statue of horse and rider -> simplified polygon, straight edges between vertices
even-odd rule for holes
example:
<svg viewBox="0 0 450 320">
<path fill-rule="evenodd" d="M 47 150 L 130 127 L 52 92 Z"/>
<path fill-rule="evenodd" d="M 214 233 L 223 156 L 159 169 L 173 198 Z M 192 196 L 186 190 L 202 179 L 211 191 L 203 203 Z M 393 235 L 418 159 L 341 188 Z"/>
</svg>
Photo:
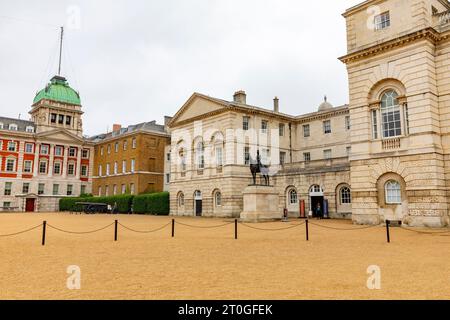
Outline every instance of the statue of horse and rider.
<svg viewBox="0 0 450 320">
<path fill-rule="evenodd" d="M 253 185 L 257 185 L 256 182 L 256 176 L 259 172 L 264 179 L 264 184 L 262 184 L 266 186 L 270 186 L 269 166 L 265 165 L 262 164 L 260 154 L 258 149 L 257 153 L 256 162 L 250 155 L 250 170 L 252 174 L 253 181 Z"/>
</svg>

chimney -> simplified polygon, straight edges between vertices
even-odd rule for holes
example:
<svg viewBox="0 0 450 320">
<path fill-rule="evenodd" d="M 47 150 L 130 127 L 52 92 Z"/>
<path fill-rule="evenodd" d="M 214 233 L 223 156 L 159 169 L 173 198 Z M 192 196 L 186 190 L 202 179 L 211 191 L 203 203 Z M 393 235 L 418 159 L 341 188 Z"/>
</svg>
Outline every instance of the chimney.
<svg viewBox="0 0 450 320">
<path fill-rule="evenodd" d="M 274 100 L 274 112 L 279 113 L 279 101 L 278 97 L 275 97 Z"/>
<path fill-rule="evenodd" d="M 242 104 L 246 104 L 246 95 L 245 91 L 241 90 L 239 91 L 238 91 L 234 94 L 233 99 L 234 102 Z"/>
<path fill-rule="evenodd" d="M 164 125 L 167 127 L 169 123 L 172 119 L 172 117 L 168 116 L 164 116 Z"/>
<path fill-rule="evenodd" d="M 119 124 L 113 124 L 113 130 L 111 131 L 116 132 L 121 130 L 121 125 Z"/>
</svg>

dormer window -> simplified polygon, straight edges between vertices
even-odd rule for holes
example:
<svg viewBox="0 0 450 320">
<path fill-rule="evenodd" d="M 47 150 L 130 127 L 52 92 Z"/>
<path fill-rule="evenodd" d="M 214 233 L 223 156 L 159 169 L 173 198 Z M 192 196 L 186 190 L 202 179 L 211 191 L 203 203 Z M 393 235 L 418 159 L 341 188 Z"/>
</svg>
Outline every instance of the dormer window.
<svg viewBox="0 0 450 320">
<path fill-rule="evenodd" d="M 30 133 L 34 133 L 34 127 L 30 126 L 27 126 L 26 128 L 26 132 Z"/>
<path fill-rule="evenodd" d="M 376 16 L 375 16 L 374 20 L 375 18 L 374 24 L 375 22 L 375 30 L 382 30 L 387 28 L 390 27 L 390 15 L 389 11 Z"/>
<path fill-rule="evenodd" d="M 18 126 L 15 124 L 10 124 L 9 126 L 9 130 L 16 131 L 18 130 Z"/>
<path fill-rule="evenodd" d="M 3 130 L 4 128 L 4 124 L 2 123 L 0 123 L 0 130 Z"/>
</svg>

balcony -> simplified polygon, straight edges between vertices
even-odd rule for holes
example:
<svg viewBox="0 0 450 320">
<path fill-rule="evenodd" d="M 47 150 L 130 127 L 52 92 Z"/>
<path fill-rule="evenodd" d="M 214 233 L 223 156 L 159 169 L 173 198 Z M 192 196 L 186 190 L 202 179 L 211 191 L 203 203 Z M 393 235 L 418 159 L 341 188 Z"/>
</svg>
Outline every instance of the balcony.
<svg viewBox="0 0 450 320">
<path fill-rule="evenodd" d="M 392 139 L 387 139 L 382 141 L 382 149 L 385 150 L 393 150 L 400 149 L 401 147 L 401 138 L 394 138 Z"/>
</svg>

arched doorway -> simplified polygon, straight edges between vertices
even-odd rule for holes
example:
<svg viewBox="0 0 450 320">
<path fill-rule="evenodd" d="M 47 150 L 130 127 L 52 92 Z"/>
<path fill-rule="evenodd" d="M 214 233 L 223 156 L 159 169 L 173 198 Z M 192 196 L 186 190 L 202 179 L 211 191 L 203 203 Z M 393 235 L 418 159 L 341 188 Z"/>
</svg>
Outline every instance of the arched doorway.
<svg viewBox="0 0 450 320">
<path fill-rule="evenodd" d="M 316 209 L 319 204 L 320 204 L 321 210 L 323 210 L 324 204 L 324 192 L 322 187 L 318 185 L 312 185 L 309 191 L 310 203 L 310 211 L 312 211 L 313 215 L 313 217 L 316 217 Z"/>
<path fill-rule="evenodd" d="M 201 191 L 197 190 L 194 194 L 194 212 L 196 217 L 202 216 L 202 195 Z"/>
</svg>

